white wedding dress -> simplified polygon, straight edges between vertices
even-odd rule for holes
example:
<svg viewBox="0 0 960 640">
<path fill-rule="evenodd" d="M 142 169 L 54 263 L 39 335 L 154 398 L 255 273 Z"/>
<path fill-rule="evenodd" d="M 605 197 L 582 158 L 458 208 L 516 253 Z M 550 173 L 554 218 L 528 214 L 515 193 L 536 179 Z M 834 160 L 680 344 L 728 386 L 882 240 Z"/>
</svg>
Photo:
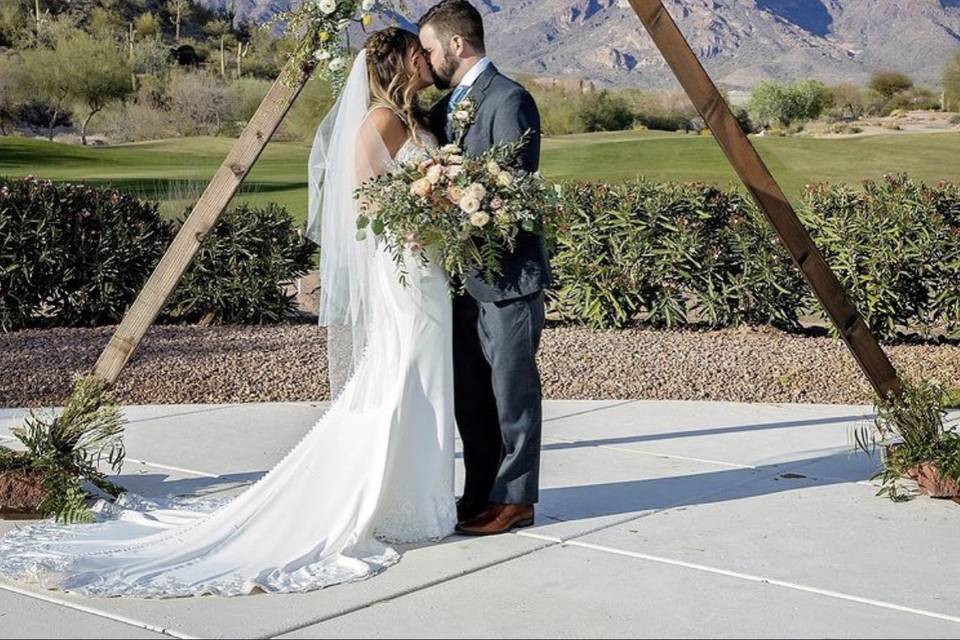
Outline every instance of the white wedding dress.
<svg viewBox="0 0 960 640">
<path fill-rule="evenodd" d="M 248 594 L 258 588 L 266 592 L 301 592 L 371 577 L 399 560 L 399 553 L 389 545 L 440 540 L 453 532 L 456 520 L 454 489 L 454 432 L 451 305 L 447 276 L 438 266 L 407 259 L 417 286 L 400 286 L 392 256 L 377 249 L 365 274 L 377 295 L 367 302 L 365 347 L 353 372 L 328 411 L 284 459 L 244 493 L 226 502 L 151 501 L 127 497 L 119 506 L 98 504 L 103 521 L 90 525 L 39 524 L 15 530 L 0 540 L 0 577 L 37 583 L 44 587 L 91 596 L 160 598 L 210 594 L 224 596 Z M 408 162 L 426 156 L 423 148 L 408 140 L 395 159 Z M 423 131 L 420 137 L 435 147 L 436 139 Z"/>
</svg>

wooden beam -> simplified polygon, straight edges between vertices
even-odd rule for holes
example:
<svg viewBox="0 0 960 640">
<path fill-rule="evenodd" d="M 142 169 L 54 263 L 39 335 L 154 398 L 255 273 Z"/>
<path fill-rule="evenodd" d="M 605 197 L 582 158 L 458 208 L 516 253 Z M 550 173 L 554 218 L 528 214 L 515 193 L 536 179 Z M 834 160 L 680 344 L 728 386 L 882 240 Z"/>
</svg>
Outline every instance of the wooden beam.
<svg viewBox="0 0 960 640">
<path fill-rule="evenodd" d="M 291 61 L 276 80 L 197 203 L 177 235 L 125 316 L 95 365 L 94 375 L 113 384 L 176 287 L 205 238 L 213 228 L 264 149 L 308 80 L 316 64 L 312 60 L 300 65 Z"/>
<path fill-rule="evenodd" d="M 856 360 L 879 396 L 883 398 L 900 392 L 901 384 L 894 368 L 847 293 L 800 221 L 789 201 L 739 124 L 728 105 L 698 59 L 661 0 L 628 0 L 684 89 L 714 135 L 733 167 L 788 250 Z"/>
</svg>

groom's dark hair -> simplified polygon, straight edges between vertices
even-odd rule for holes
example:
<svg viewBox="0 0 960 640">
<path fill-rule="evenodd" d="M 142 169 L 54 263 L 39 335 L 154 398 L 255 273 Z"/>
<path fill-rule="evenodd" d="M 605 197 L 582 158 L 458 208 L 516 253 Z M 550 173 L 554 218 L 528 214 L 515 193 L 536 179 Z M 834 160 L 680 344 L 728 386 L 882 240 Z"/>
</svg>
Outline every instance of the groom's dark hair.
<svg viewBox="0 0 960 640">
<path fill-rule="evenodd" d="M 484 27 L 482 17 L 478 10 L 467 0 L 443 0 L 431 8 L 418 22 L 418 26 L 421 30 L 429 24 L 441 40 L 447 41 L 455 35 L 461 35 L 477 53 L 485 53 Z"/>
</svg>

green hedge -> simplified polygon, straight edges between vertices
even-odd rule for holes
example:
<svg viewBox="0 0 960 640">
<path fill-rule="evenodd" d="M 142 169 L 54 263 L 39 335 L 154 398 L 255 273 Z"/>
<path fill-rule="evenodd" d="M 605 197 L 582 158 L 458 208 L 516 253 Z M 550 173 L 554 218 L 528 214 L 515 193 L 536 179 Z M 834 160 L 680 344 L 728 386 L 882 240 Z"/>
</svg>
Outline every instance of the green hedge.
<svg viewBox="0 0 960 640">
<path fill-rule="evenodd" d="M 28 179 L 0 180 L 0 330 L 7 331 L 33 327 L 101 326 L 118 323 L 154 269 L 182 223 L 162 220 L 156 205 L 114 190 Z M 272 205 L 259 209 L 242 206 L 227 212 L 207 238 L 160 317 L 160 322 L 204 322 L 256 324 L 277 322 L 295 309 L 293 297 L 285 294 L 281 286 L 308 272 L 315 247 L 300 236 L 292 216 L 279 206 Z"/>
<path fill-rule="evenodd" d="M 552 261 L 558 286 L 550 293 L 555 308 L 564 319 L 580 321 L 598 329 L 623 327 L 637 319 L 656 326 L 676 327 L 696 323 L 716 327 L 745 323 L 796 327 L 803 294 L 800 278 L 763 220 L 744 195 L 698 184 L 659 184 L 644 181 L 625 185 L 569 184 L 563 187 L 561 222 Z"/>
<path fill-rule="evenodd" d="M 769 324 L 793 330 L 807 313 L 824 315 L 812 294 L 751 199 L 740 193 L 699 184 L 658 184 L 643 181 L 618 185 L 579 183 L 563 185 L 560 227 L 555 241 L 553 263 L 558 286 L 550 293 L 553 308 L 563 318 L 599 329 L 618 328 L 634 322 L 673 327 L 689 325 L 723 327 L 745 324 Z M 895 339 L 904 331 L 927 333 L 939 330 L 954 335 L 960 330 L 960 188 L 953 185 L 926 186 L 900 175 L 857 187 L 820 185 L 808 189 L 797 210 L 842 281 L 848 286 L 870 325 L 885 339 Z"/>
<path fill-rule="evenodd" d="M 562 184 L 560 223 L 552 249 L 556 286 L 550 293 L 551 305 L 561 318 L 600 329 L 618 328 L 637 322 L 660 327 L 726 327 L 744 324 L 798 328 L 804 315 L 823 314 L 800 274 L 751 200 L 741 193 L 701 184 L 639 182 L 615 185 L 579 183 Z M 112 190 L 28 179 L 0 181 L 0 331 L 29 327 L 92 326 L 118 323 L 183 222 L 162 221 L 154 205 Z M 807 189 L 797 211 L 874 330 L 888 341 L 906 332 L 960 334 L 960 187 L 948 184 L 928 186 L 899 175 L 857 186 L 819 185 Z M 241 206 L 226 213 L 205 242 L 161 315 L 160 322 L 279 323 L 294 310 L 294 300 L 281 287 L 308 271 L 315 248 L 301 237 L 291 216 L 279 206 L 257 209 Z"/>
</svg>

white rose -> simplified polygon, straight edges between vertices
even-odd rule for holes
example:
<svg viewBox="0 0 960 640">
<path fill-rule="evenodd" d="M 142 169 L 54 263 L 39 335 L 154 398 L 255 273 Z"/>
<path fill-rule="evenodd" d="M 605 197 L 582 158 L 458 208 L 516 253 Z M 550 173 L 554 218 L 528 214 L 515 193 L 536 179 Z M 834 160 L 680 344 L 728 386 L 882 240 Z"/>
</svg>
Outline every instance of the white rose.
<svg viewBox="0 0 960 640">
<path fill-rule="evenodd" d="M 484 211 L 478 211 L 471 215 L 470 220 L 471 224 L 477 227 L 482 227 L 486 226 L 490 222 L 490 218 L 489 214 Z"/>
<path fill-rule="evenodd" d="M 336 0 L 319 0 L 318 5 L 319 9 L 324 13 L 328 15 L 336 11 L 337 5 Z"/>
<path fill-rule="evenodd" d="M 447 158 L 448 164 L 459 165 L 463 164 L 464 160 L 464 156 L 460 155 L 452 155 Z"/>
<path fill-rule="evenodd" d="M 362 5 L 362 10 L 366 12 L 372 10 L 376 4 L 376 0 L 363 0 Z"/>
<path fill-rule="evenodd" d="M 439 165 L 432 165 L 428 170 L 426 176 L 430 183 L 434 185 L 438 184 L 441 180 L 443 176 L 444 172 L 444 168 Z"/>
<path fill-rule="evenodd" d="M 453 204 L 459 206 L 461 199 L 464 194 L 462 189 L 455 185 L 450 185 L 447 190 L 447 196 L 449 201 Z"/>
<path fill-rule="evenodd" d="M 482 184 L 478 183 L 473 183 L 468 187 L 468 191 L 478 200 L 482 201 L 485 196 L 486 196 L 487 192 L 485 188 Z"/>
<path fill-rule="evenodd" d="M 486 164 L 486 169 L 489 174 L 496 176 L 501 173 L 501 169 L 499 165 L 496 161 L 492 160 Z"/>
<path fill-rule="evenodd" d="M 315 52 L 315 59 L 322 61 L 329 60 L 332 56 L 331 52 L 327 50 L 322 49 Z"/>
<path fill-rule="evenodd" d="M 451 180 L 454 179 L 464 172 L 464 167 L 461 165 L 454 165 L 446 168 L 447 175 Z"/>
<path fill-rule="evenodd" d="M 463 212 L 471 215 L 477 212 L 480 208 L 481 203 L 479 199 L 474 196 L 473 194 L 468 192 L 460 200 L 460 207 Z"/>
<path fill-rule="evenodd" d="M 470 113 L 465 110 L 457 110 L 454 114 L 454 118 L 462 122 L 466 122 L 470 117 Z"/>
<path fill-rule="evenodd" d="M 432 191 L 433 186 L 427 178 L 422 178 L 412 183 L 410 190 L 411 194 L 423 198 L 429 195 Z"/>
<path fill-rule="evenodd" d="M 329 65 L 329 69 L 334 72 L 339 71 L 345 67 L 345 59 L 342 57 L 337 57 L 330 61 Z"/>
<path fill-rule="evenodd" d="M 458 155 L 462 154 L 462 151 L 458 145 L 454 144 L 448 144 L 441 148 L 441 152 L 445 155 Z"/>
<path fill-rule="evenodd" d="M 504 171 L 498 174 L 497 180 L 498 184 L 504 187 L 508 187 L 512 185 L 514 181 L 513 175 L 508 172 Z"/>
</svg>

